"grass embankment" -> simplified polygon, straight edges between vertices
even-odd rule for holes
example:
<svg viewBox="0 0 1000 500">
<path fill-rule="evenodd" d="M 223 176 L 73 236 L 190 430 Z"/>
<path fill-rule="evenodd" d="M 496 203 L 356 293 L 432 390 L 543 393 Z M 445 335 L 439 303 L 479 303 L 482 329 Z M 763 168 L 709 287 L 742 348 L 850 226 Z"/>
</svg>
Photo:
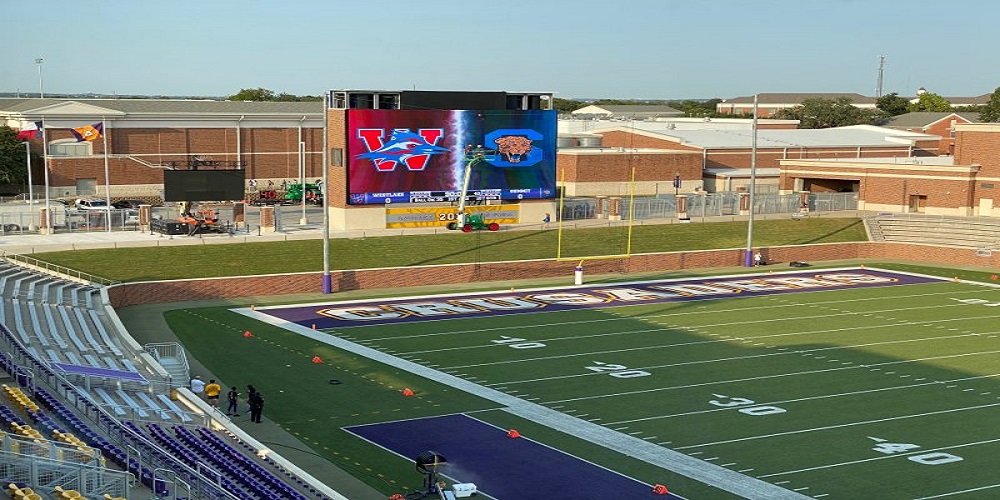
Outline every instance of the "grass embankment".
<svg viewBox="0 0 1000 500">
<path fill-rule="evenodd" d="M 322 240 L 302 240 L 285 242 L 171 246 L 50 252 L 36 255 L 40 260 L 119 281 L 193 278 L 322 271 Z M 559 239 L 557 230 L 534 231 L 475 232 L 471 234 L 415 235 L 331 240 L 331 268 L 336 269 L 351 269 L 555 258 Z M 631 253 L 644 253 L 745 247 L 747 224 L 743 222 L 725 222 L 637 226 L 633 228 Z M 818 218 L 803 220 L 762 220 L 754 223 L 754 245 L 763 247 L 867 240 L 863 223 L 857 218 Z M 626 227 L 567 230 L 563 232 L 562 255 L 568 257 L 623 254 L 626 250 Z"/>
</svg>

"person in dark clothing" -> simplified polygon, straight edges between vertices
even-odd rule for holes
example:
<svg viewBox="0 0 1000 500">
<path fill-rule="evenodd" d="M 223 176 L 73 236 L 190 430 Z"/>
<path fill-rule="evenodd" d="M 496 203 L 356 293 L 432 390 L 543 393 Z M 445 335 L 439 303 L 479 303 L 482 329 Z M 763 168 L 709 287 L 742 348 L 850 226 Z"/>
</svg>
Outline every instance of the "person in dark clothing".
<svg viewBox="0 0 1000 500">
<path fill-rule="evenodd" d="M 249 399 L 251 421 L 257 423 L 261 423 L 261 417 L 264 404 L 264 400 L 260 392 L 254 392 L 252 396 Z"/>
<path fill-rule="evenodd" d="M 253 397 L 256 392 L 257 392 L 254 386 L 248 384 L 247 387 L 247 391 L 248 413 L 250 410 L 249 403 Z"/>
<path fill-rule="evenodd" d="M 227 394 L 228 406 L 226 411 L 226 415 L 239 416 L 238 411 L 238 399 L 239 395 L 235 387 L 231 387 L 230 391 Z"/>
</svg>

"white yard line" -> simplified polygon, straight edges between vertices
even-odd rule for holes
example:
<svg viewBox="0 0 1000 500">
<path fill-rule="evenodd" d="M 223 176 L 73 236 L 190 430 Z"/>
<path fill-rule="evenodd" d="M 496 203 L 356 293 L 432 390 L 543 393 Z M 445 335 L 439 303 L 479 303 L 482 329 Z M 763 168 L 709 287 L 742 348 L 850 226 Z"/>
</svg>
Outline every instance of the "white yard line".
<svg viewBox="0 0 1000 500">
<path fill-rule="evenodd" d="M 241 309 L 236 312 L 299 334 L 317 341 L 406 371 L 503 405 L 507 412 L 631 457 L 682 475 L 745 498 L 765 498 L 779 500 L 804 500 L 808 497 L 761 480 L 720 467 L 635 437 L 616 432 L 599 424 L 568 415 L 439 371 L 387 354 L 383 352 L 262 313 Z"/>
</svg>

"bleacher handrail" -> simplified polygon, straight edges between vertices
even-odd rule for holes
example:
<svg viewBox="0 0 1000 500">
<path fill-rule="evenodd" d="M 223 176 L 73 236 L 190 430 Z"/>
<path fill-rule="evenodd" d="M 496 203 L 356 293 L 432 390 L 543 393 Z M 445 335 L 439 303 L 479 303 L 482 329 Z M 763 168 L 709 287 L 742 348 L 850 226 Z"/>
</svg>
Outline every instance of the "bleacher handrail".
<svg viewBox="0 0 1000 500">
<path fill-rule="evenodd" d="M 96 284 L 104 286 L 108 286 L 121 283 L 118 281 L 94 275 L 55 264 L 49 263 L 26 255 L 9 252 L 4 250 L 0 250 L 0 257 L 20 264 L 31 269 L 37 270 L 47 274 L 68 279 L 86 284 Z"/>
<path fill-rule="evenodd" d="M 82 410 L 80 414 L 99 428 L 103 429 L 112 439 L 124 444 L 139 444 L 159 450 L 169 462 L 169 466 L 175 471 L 182 470 L 200 481 L 199 487 L 201 491 L 219 493 L 223 499 L 240 500 L 216 484 L 212 478 L 205 477 L 164 450 L 144 436 L 135 434 L 125 426 L 121 424 L 120 420 L 85 396 L 75 391 L 71 383 L 59 374 L 47 369 L 43 370 L 44 364 L 30 355 L 24 345 L 4 326 L 0 324 L 0 339 L 17 349 L 11 349 L 11 355 L 21 358 L 21 363 L 30 363 L 34 369 L 36 383 L 40 380 L 46 388 L 59 394 L 68 401 L 87 401 L 96 414 L 92 415 L 91 412 L 73 405 L 76 410 Z M 116 423 L 117 431 L 110 428 L 108 423 Z M 46 371 L 50 372 L 52 381 Z M 74 397 L 70 398 L 71 393 Z"/>
<path fill-rule="evenodd" d="M 81 479 L 77 482 L 93 487 L 99 485 L 95 490 L 84 490 L 96 494 L 108 493 L 115 497 L 127 497 L 135 482 L 134 477 L 128 472 L 93 465 L 62 461 L 57 459 L 23 454 L 2 450 L 0 454 L 0 463 L 4 463 L 9 468 L 21 468 L 36 475 L 41 475 L 47 472 L 57 471 L 64 472 L 73 471 L 73 474 L 62 474 L 63 477 L 76 477 Z"/>
</svg>

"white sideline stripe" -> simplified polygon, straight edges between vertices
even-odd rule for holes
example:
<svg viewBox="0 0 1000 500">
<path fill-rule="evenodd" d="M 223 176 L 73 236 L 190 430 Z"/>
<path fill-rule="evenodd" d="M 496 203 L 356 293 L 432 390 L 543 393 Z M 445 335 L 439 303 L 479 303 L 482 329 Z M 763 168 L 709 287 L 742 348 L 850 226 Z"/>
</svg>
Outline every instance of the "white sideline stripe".
<svg viewBox="0 0 1000 500">
<path fill-rule="evenodd" d="M 808 497 L 757 479 L 720 467 L 705 462 L 632 436 L 628 436 L 611 430 L 607 428 L 483 386 L 406 360 L 380 351 L 271 316 L 263 312 L 236 309 L 232 311 L 309 338 L 444 384 L 505 406 L 504 411 L 580 438 L 656 466 L 664 468 L 737 495 L 748 498 L 789 499 L 804 499 Z"/>
</svg>

